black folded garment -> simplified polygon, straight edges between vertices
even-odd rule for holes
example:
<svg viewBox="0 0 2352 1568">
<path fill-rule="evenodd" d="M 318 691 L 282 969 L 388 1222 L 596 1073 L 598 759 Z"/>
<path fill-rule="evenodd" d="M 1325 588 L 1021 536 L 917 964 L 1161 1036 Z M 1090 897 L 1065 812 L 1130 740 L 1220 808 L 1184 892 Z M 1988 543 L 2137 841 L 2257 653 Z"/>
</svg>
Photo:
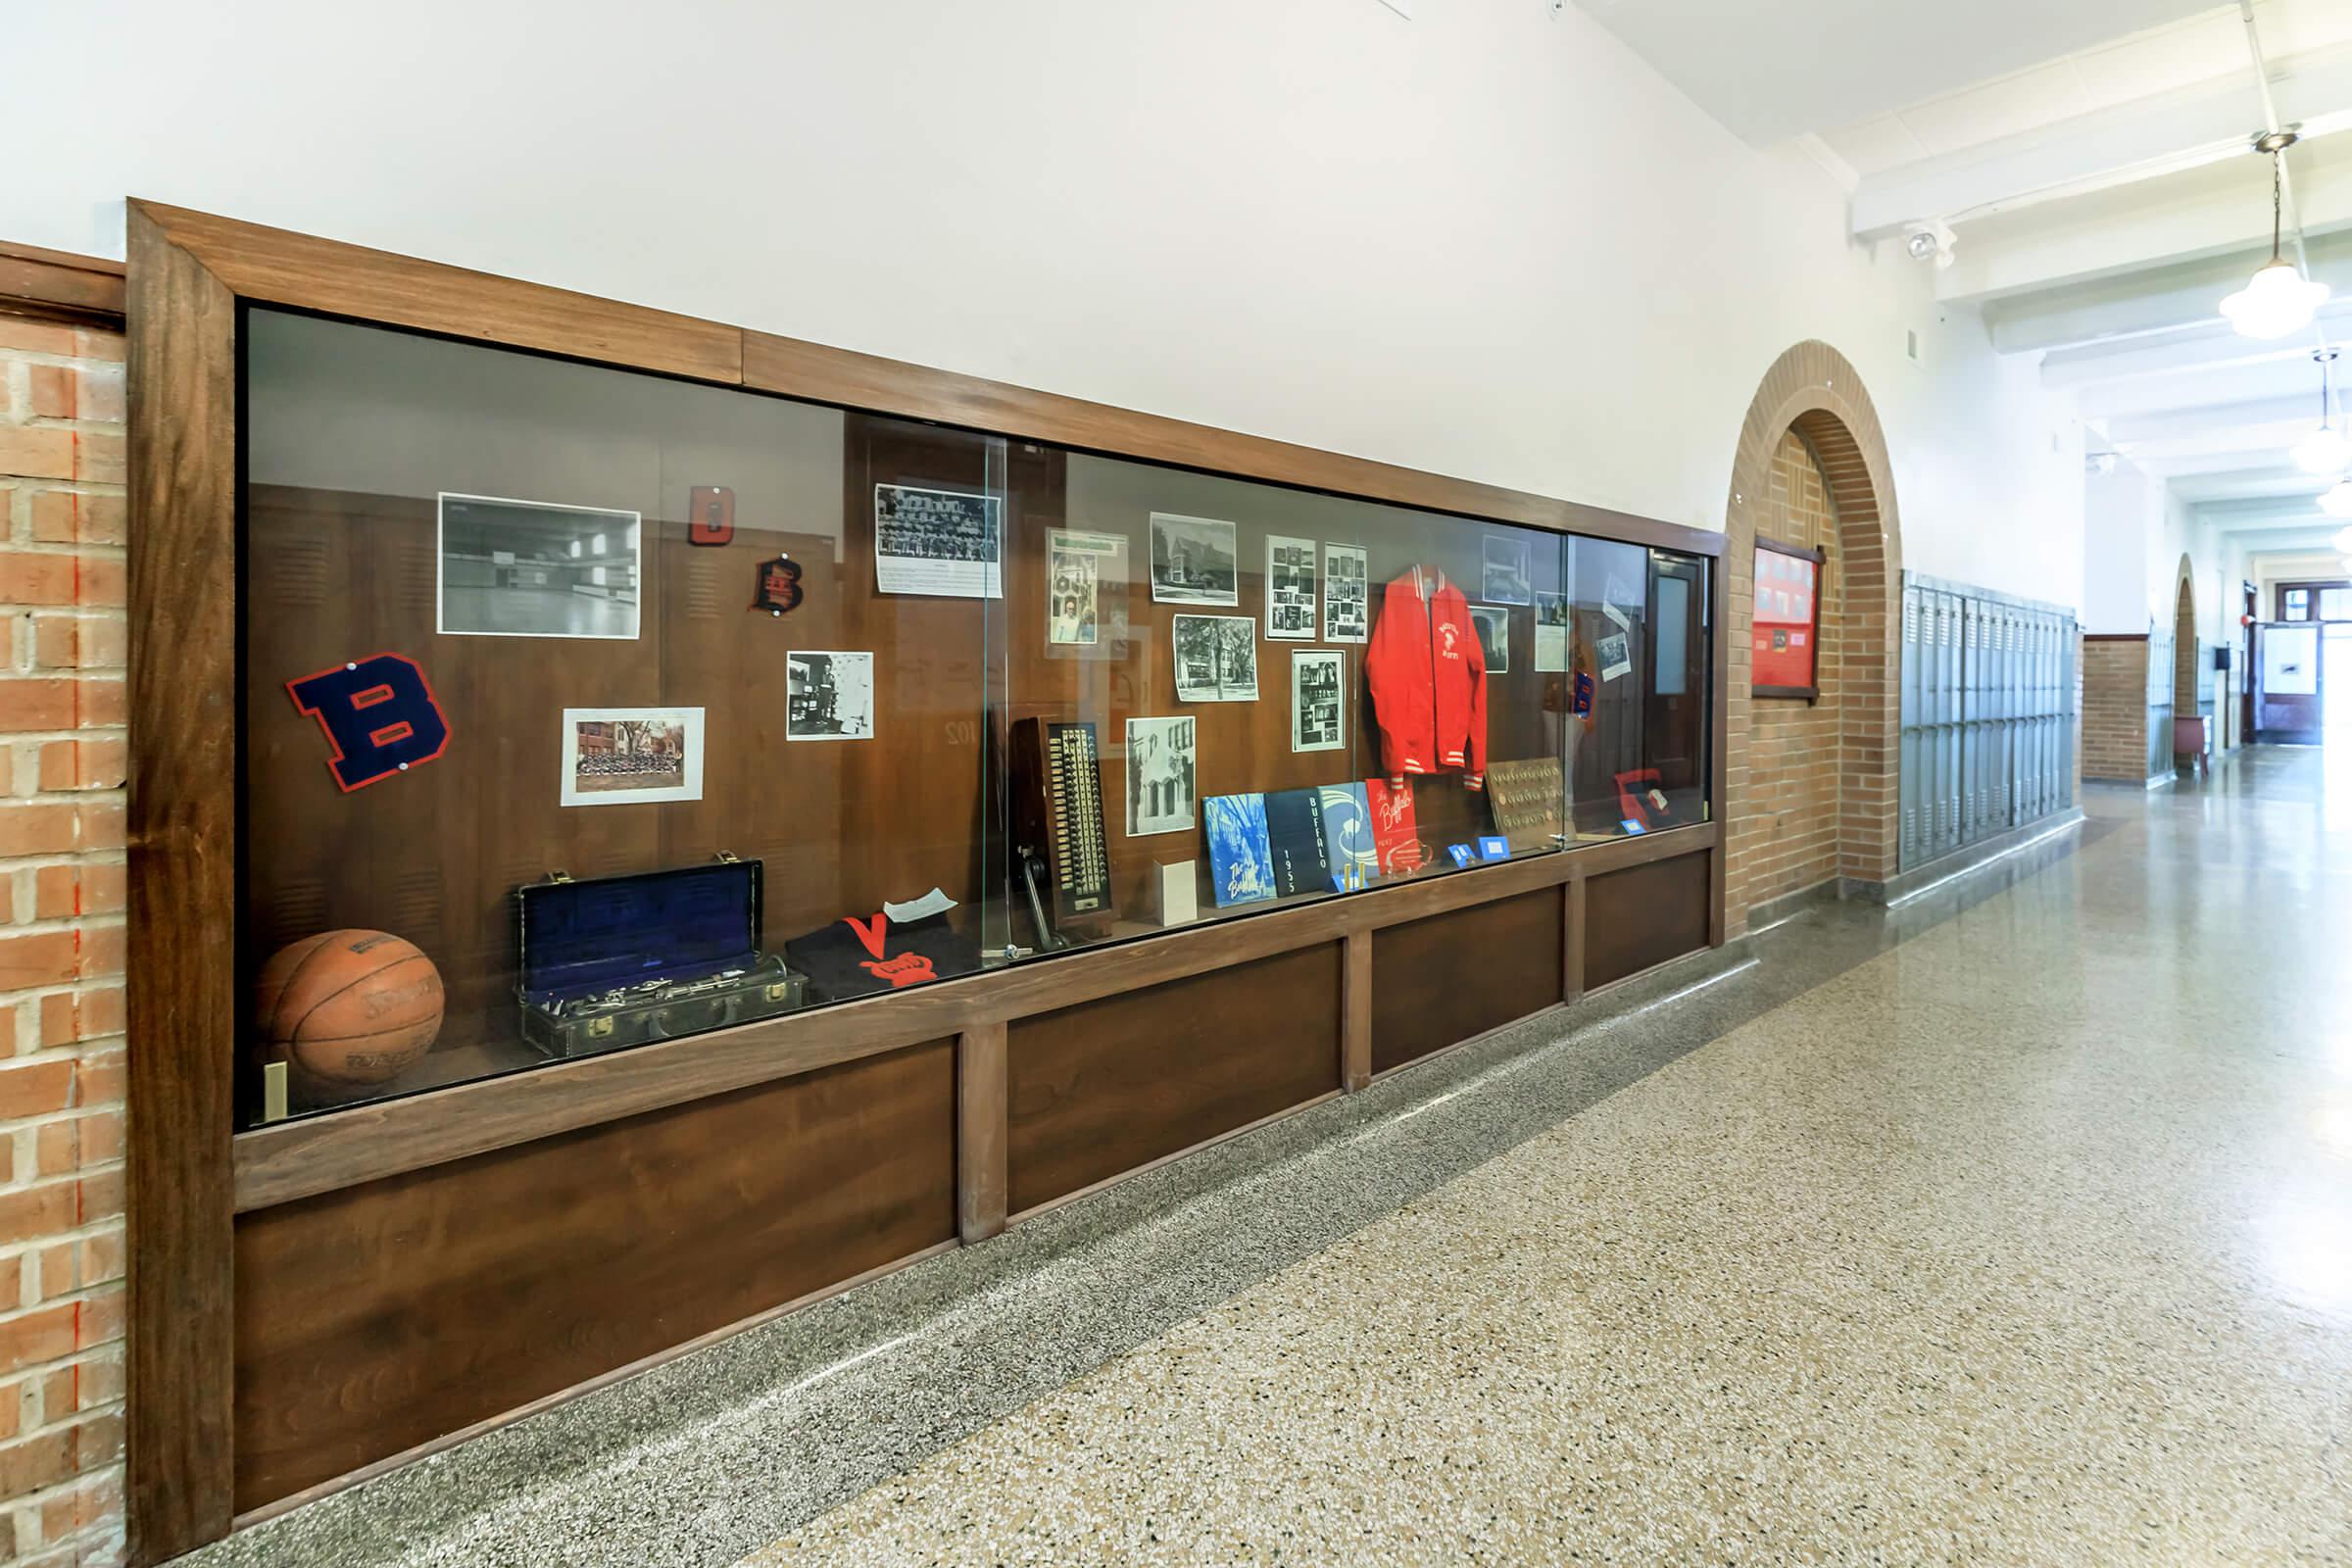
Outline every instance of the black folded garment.
<svg viewBox="0 0 2352 1568">
<path fill-rule="evenodd" d="M 981 964 L 978 944 L 956 931 L 944 913 L 903 923 L 892 922 L 885 911 L 867 916 L 852 916 L 786 942 L 784 953 L 792 967 L 808 975 L 818 1000 L 837 1001 L 976 971 Z"/>
</svg>

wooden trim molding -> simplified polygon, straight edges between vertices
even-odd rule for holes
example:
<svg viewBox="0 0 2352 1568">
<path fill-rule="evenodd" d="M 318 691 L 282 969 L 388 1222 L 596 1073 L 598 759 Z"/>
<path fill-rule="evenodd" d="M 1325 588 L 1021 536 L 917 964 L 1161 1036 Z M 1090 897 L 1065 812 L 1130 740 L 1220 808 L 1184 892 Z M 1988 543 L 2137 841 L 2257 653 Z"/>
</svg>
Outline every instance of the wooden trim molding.
<svg viewBox="0 0 2352 1568">
<path fill-rule="evenodd" d="M 1342 978 L 1342 1089 L 1352 1094 L 1369 1084 L 1372 1074 L 1372 931 L 1369 927 L 1348 931 L 1344 945 Z"/>
<path fill-rule="evenodd" d="M 963 1031 L 957 1042 L 957 1185 L 959 1237 L 967 1244 L 989 1239 L 1005 1230 L 1008 1190 L 1008 1080 L 1007 1032 L 1004 1020 L 990 1020 Z"/>
<path fill-rule="evenodd" d="M 236 784 L 235 558 L 236 303 L 220 281 L 134 207 L 129 217 L 128 386 L 130 509 L 128 690 L 138 743 L 130 750 L 128 789 L 127 1018 L 126 1219 L 127 1503 L 134 1560 L 158 1562 L 223 1535 L 230 1523 L 232 1077 L 238 1011 L 229 933 L 235 929 Z"/>
<path fill-rule="evenodd" d="M 126 311 L 126 267 L 123 263 L 42 248 L 0 242 L 0 313 L 69 324 L 121 330 Z"/>
<path fill-rule="evenodd" d="M 1590 533 L 1705 557 L 1720 556 L 1724 535 L 1550 498 L 1007 385 L 748 330 L 744 335 L 743 382 L 746 387 L 1079 449 L 1553 530 Z"/>
<path fill-rule="evenodd" d="M 853 408 L 1435 511 L 1610 537 L 1705 557 L 1721 556 L 1724 535 L 1531 493 L 1389 465 L 667 313 L 150 202 L 130 204 L 215 273 L 236 297 Z"/>
<path fill-rule="evenodd" d="M 741 330 L 719 323 L 144 201 L 129 205 L 198 260 L 238 299 L 316 311 L 457 337 L 726 384 L 742 383 Z"/>
</svg>

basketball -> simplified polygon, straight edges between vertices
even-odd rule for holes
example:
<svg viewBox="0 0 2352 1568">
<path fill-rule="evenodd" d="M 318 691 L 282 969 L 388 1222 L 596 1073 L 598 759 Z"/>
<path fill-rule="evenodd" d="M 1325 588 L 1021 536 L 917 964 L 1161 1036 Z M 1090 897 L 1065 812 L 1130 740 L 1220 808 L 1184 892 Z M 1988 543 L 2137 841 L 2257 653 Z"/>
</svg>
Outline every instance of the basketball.
<svg viewBox="0 0 2352 1568">
<path fill-rule="evenodd" d="M 379 930 L 342 929 L 311 937 L 283 948 L 266 963 L 257 982 L 256 1018 L 272 1059 L 286 1059 L 305 1075 L 326 1084 L 366 1086 L 387 1083 L 421 1057 L 437 1036 L 444 1014 L 443 983 L 433 962 L 412 943 Z"/>
</svg>

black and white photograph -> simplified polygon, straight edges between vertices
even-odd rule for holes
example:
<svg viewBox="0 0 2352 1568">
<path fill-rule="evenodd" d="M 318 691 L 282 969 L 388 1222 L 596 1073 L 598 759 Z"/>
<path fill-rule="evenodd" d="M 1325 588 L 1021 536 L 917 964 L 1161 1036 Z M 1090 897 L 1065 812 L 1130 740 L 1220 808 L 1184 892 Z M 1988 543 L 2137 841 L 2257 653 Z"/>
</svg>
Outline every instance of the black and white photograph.
<svg viewBox="0 0 2352 1568">
<path fill-rule="evenodd" d="M 1257 622 L 1248 617 L 1176 614 L 1173 618 L 1172 640 L 1177 701 L 1191 703 L 1257 700 Z"/>
<path fill-rule="evenodd" d="M 1274 640 L 1312 641 L 1316 638 L 1317 599 L 1316 545 L 1310 540 L 1269 535 L 1267 541 L 1265 618 L 1267 637 Z"/>
<path fill-rule="evenodd" d="M 1566 595 L 1538 591 L 1536 595 L 1536 612 L 1533 669 L 1539 672 L 1566 672 L 1569 668 L 1571 613 L 1570 601 Z"/>
<path fill-rule="evenodd" d="M 1117 535 L 1075 530 L 1048 529 L 1048 645 L 1093 647 L 1102 639 L 1102 584 L 1106 575 L 1114 580 L 1123 577 L 1125 540 Z"/>
<path fill-rule="evenodd" d="M 790 741 L 866 740 L 874 736 L 874 656 L 869 652 L 791 652 L 786 655 L 788 683 L 786 738 Z"/>
<path fill-rule="evenodd" d="M 1002 503 L 998 497 L 972 493 L 882 484 L 875 486 L 874 531 L 877 592 L 936 597 L 996 598 L 1002 595 L 1001 564 Z"/>
<path fill-rule="evenodd" d="M 1234 522 L 1155 513 L 1151 514 L 1152 598 L 1154 602 L 1238 607 L 1238 528 Z"/>
<path fill-rule="evenodd" d="M 441 634 L 630 640 L 640 636 L 641 514 L 632 512 L 442 492 L 438 497 L 437 628 Z"/>
<path fill-rule="evenodd" d="M 1603 682 L 1612 681 L 1630 673 L 1632 669 L 1629 639 L 1626 633 L 1619 632 L 1600 637 L 1594 652 L 1601 664 L 1600 677 Z"/>
<path fill-rule="evenodd" d="M 1320 650 L 1296 650 L 1292 651 L 1293 752 L 1310 752 L 1346 748 L 1346 654 Z"/>
<path fill-rule="evenodd" d="M 1527 539 L 1491 535 L 1483 539 L 1484 561 L 1481 599 L 1493 604 L 1526 606 L 1532 604 L 1532 584 L 1530 570 L 1531 547 Z"/>
<path fill-rule="evenodd" d="M 1368 640 L 1369 572 L 1367 552 L 1359 547 L 1326 543 L 1323 550 L 1324 579 L 1322 586 L 1324 641 L 1362 644 Z"/>
<path fill-rule="evenodd" d="M 1195 720 L 1190 716 L 1128 719 L 1126 727 L 1127 834 L 1137 836 L 1192 830 L 1196 824 Z"/>
<path fill-rule="evenodd" d="M 1478 632 L 1487 674 L 1494 675 L 1507 672 L 1509 644 L 1507 611 L 1499 608 L 1472 606 L 1469 611 Z"/>
<path fill-rule="evenodd" d="M 701 800 L 705 743 L 704 709 L 631 708 L 566 709 L 562 711 L 560 803 L 563 807 L 648 804 Z"/>
</svg>

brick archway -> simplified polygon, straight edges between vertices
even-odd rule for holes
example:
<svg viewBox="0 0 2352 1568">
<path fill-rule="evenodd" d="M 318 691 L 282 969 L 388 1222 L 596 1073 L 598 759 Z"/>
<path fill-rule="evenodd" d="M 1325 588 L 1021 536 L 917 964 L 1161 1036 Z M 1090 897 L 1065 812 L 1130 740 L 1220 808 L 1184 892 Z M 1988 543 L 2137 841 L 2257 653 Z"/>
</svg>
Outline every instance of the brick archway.
<svg viewBox="0 0 2352 1568">
<path fill-rule="evenodd" d="M 2173 700 L 2176 718 L 2196 716 L 2201 708 L 2201 673 L 2198 663 L 2197 616 L 2193 564 L 2185 552 L 2177 565 L 2173 629 Z"/>
<path fill-rule="evenodd" d="M 1727 514 L 1728 626 L 1725 917 L 1726 936 L 1744 932 L 1752 906 L 1788 893 L 1793 861 L 1784 837 L 1797 811 L 1789 805 L 1791 780 L 1801 781 L 1813 814 L 1801 827 L 1808 836 L 1834 831 L 1835 849 L 1817 843 L 1805 854 L 1799 875 L 1830 865 L 1840 884 L 1884 884 L 1895 873 L 1898 839 L 1900 550 L 1895 500 L 1884 428 L 1857 370 L 1829 344 L 1809 339 L 1786 351 L 1765 374 L 1740 429 Z M 1789 487 L 1816 472 L 1831 520 L 1823 593 L 1823 709 L 1809 712 L 1779 698 L 1761 710 L 1751 691 L 1750 629 L 1754 597 L 1754 544 L 1760 521 L 1772 537 L 1783 537 L 1791 509 L 1806 504 Z M 1835 758 L 1819 752 L 1834 723 Z M 1810 725 L 1799 745 L 1794 725 Z"/>
</svg>

